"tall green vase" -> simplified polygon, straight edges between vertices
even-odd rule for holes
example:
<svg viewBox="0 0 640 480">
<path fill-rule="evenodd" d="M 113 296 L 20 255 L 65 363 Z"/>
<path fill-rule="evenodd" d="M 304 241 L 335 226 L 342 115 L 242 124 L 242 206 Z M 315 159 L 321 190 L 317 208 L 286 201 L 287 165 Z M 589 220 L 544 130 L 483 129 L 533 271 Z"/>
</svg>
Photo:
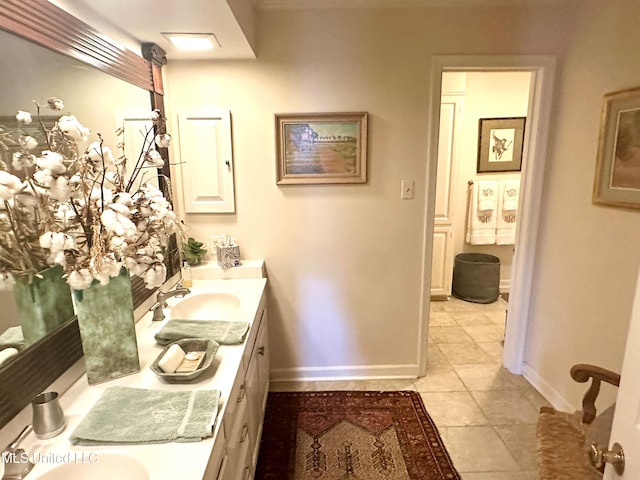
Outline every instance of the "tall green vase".
<svg viewBox="0 0 640 480">
<path fill-rule="evenodd" d="M 134 319 L 130 277 L 127 270 L 123 269 L 118 276 L 111 278 L 107 285 L 102 285 L 95 280 L 89 288 L 82 290 L 73 290 L 73 297 L 76 309 L 87 373 L 88 383 L 93 385 L 138 372 L 140 368 Z"/>
<path fill-rule="evenodd" d="M 14 295 L 18 314 L 26 346 L 33 344 L 71 319 L 74 314 L 73 305 L 70 288 L 63 276 L 63 270 L 59 265 L 41 271 L 31 282 L 17 277 L 14 289 Z"/>
</svg>

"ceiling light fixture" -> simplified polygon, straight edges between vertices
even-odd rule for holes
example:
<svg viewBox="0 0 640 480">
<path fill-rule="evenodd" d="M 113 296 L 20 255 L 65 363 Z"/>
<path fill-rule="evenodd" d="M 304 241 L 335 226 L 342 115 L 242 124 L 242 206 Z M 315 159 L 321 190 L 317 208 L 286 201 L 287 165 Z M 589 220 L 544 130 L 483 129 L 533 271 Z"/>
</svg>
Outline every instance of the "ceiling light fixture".
<svg viewBox="0 0 640 480">
<path fill-rule="evenodd" d="M 187 51 L 196 51 L 213 50 L 221 47 L 214 34 L 210 33 L 162 33 L 162 35 L 170 41 L 173 46 L 180 50 Z"/>
</svg>

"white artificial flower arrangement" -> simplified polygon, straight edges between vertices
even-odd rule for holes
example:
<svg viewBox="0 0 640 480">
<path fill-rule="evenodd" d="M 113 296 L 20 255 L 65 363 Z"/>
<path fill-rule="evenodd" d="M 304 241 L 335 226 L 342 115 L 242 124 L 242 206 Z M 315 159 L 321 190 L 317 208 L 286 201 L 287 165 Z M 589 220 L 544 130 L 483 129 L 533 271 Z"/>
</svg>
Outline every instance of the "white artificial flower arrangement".
<svg viewBox="0 0 640 480">
<path fill-rule="evenodd" d="M 42 108 L 59 111 L 65 107 L 61 100 L 52 97 L 44 107 L 35 102 L 39 140 L 23 128 L 34 121 L 30 113 L 20 110 L 16 115 L 18 127 L 14 132 L 0 126 L 0 282 L 10 285 L 16 276 L 30 280 L 48 266 L 59 265 L 63 268 L 69 284 L 74 290 L 86 289 L 95 279 L 104 285 L 124 268 L 143 279 L 147 288 L 160 287 L 165 279 L 164 249 L 170 234 L 179 231 L 179 224 L 169 202 L 158 188 L 149 183 L 141 183 L 143 169 L 152 168 L 154 173 L 165 163 L 156 147 L 167 148 L 172 138 L 165 131 L 164 117 L 156 110 L 150 115 L 154 126 L 143 133 L 143 144 L 138 157 L 132 165 L 123 153 L 117 157 L 99 136 L 84 149 L 91 133 L 72 115 L 63 115 L 49 128 L 42 119 L 40 112 Z M 117 135 L 122 136 L 123 130 L 118 128 Z"/>
</svg>

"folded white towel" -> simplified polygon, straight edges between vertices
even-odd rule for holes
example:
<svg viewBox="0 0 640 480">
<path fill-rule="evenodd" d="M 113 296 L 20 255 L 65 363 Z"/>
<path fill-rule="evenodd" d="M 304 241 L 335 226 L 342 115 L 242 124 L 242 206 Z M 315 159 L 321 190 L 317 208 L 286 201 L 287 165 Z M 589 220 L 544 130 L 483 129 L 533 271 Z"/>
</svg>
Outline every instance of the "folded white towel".
<svg viewBox="0 0 640 480">
<path fill-rule="evenodd" d="M 496 237 L 496 245 L 508 245 L 515 244 L 515 240 L 517 223 L 517 212 L 519 189 L 519 180 L 508 180 L 501 183 L 500 187 L 497 216 Z"/>
<path fill-rule="evenodd" d="M 475 245 L 479 245 L 494 244 L 496 240 L 496 228 L 498 197 L 498 183 L 493 181 L 480 181 L 474 183 L 472 192 L 469 197 L 469 203 L 467 223 L 466 242 Z"/>
</svg>

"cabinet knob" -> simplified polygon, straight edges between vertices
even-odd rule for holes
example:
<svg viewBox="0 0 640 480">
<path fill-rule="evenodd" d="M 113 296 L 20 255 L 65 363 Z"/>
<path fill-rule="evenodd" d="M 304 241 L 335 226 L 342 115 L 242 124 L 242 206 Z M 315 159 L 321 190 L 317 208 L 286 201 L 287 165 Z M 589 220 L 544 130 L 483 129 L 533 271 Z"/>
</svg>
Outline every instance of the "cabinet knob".
<svg viewBox="0 0 640 480">
<path fill-rule="evenodd" d="M 260 346 L 257 351 L 258 354 L 260 355 L 264 355 L 265 353 L 265 348 L 264 346 Z"/>
<path fill-rule="evenodd" d="M 238 397 L 237 398 L 237 403 L 241 403 L 245 398 L 246 393 L 246 389 L 244 384 L 243 383 L 240 387 L 240 393 Z"/>
<path fill-rule="evenodd" d="M 240 443 L 244 443 L 247 439 L 249 431 L 249 428 L 247 424 L 244 424 L 243 427 L 241 436 Z"/>
</svg>

